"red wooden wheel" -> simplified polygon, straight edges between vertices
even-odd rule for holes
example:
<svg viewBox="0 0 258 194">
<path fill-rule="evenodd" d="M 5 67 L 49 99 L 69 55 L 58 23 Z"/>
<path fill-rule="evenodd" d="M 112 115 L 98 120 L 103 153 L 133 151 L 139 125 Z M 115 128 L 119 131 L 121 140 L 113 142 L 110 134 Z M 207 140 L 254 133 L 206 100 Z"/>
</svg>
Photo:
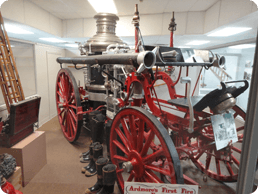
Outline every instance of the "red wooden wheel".
<svg viewBox="0 0 258 194">
<path fill-rule="evenodd" d="M 79 118 L 77 112 L 77 108 L 81 106 L 81 104 L 79 92 L 75 79 L 70 70 L 65 68 L 62 68 L 58 73 L 57 77 L 56 86 L 56 100 L 58 116 L 62 131 L 67 140 L 72 143 L 73 142 L 77 140 L 80 134 L 81 129 L 83 121 Z"/>
<path fill-rule="evenodd" d="M 237 131 L 238 135 L 238 142 L 223 149 L 217 151 L 215 145 L 213 132 L 211 124 L 207 126 L 202 129 L 202 135 L 199 136 L 196 141 L 192 141 L 192 146 L 196 146 L 198 149 L 198 151 L 194 152 L 191 158 L 195 165 L 203 172 L 212 178 L 219 181 L 228 182 L 235 182 L 237 181 L 240 159 L 241 151 L 244 129 L 244 123 L 246 114 L 239 106 L 233 107 L 236 126 Z M 200 118 L 200 116 L 195 115 L 196 122 L 201 122 L 207 118 Z"/>
<path fill-rule="evenodd" d="M 139 107 L 129 107 L 121 110 L 114 119 L 112 124 L 110 136 L 110 154 L 112 162 L 117 166 L 117 181 L 122 193 L 124 193 L 124 181 L 145 182 L 150 182 L 163 183 L 165 178 L 172 183 L 184 184 L 184 182 L 179 158 L 174 145 L 163 125 L 151 114 L 147 111 Z"/>
</svg>

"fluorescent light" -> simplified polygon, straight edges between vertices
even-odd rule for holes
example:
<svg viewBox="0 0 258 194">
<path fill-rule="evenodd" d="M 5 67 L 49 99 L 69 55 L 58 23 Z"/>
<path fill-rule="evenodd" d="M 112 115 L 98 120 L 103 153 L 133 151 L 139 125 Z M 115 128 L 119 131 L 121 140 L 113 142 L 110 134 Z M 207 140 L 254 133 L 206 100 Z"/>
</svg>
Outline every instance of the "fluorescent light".
<svg viewBox="0 0 258 194">
<path fill-rule="evenodd" d="M 34 33 L 23 29 L 13 25 L 7 24 L 4 25 L 4 26 L 7 32 L 18 34 L 34 34 Z"/>
<path fill-rule="evenodd" d="M 65 44 L 65 46 L 69 47 L 78 48 L 78 44 Z"/>
<path fill-rule="evenodd" d="M 243 32 L 253 29 L 251 28 L 243 27 L 245 28 L 239 27 L 228 27 L 226 28 L 225 28 L 216 32 L 210 34 L 207 36 L 223 36 L 225 37 L 230 36 Z"/>
<path fill-rule="evenodd" d="M 45 41 L 58 43 L 67 42 L 56 38 L 38 38 Z"/>
<path fill-rule="evenodd" d="M 209 41 L 192 41 L 186 44 L 187 45 L 201 45 L 211 42 Z"/>
<path fill-rule="evenodd" d="M 252 48 L 256 46 L 253 44 L 241 44 L 239 45 L 231 46 L 228 48 L 235 49 L 241 49 Z"/>
<path fill-rule="evenodd" d="M 88 0 L 88 1 L 95 10 L 98 13 L 102 12 L 107 13 L 112 13 L 117 14 L 117 10 L 113 0 Z"/>
</svg>

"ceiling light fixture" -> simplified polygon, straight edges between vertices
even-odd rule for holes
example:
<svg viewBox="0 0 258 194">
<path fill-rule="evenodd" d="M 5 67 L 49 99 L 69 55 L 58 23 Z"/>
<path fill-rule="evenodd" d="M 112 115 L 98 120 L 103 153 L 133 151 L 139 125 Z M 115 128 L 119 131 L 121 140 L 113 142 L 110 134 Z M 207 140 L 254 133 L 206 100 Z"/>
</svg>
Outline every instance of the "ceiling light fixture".
<svg viewBox="0 0 258 194">
<path fill-rule="evenodd" d="M 7 32 L 18 34 L 35 34 L 32 32 L 28 31 L 16 26 L 8 24 L 5 24 L 4 26 Z"/>
<path fill-rule="evenodd" d="M 40 38 L 38 39 L 50 42 L 60 43 L 67 42 L 56 38 Z"/>
<path fill-rule="evenodd" d="M 98 13 L 102 12 L 106 13 L 110 13 L 117 14 L 117 10 L 115 4 L 113 0 L 88 0 L 88 1 L 95 10 Z"/>
<path fill-rule="evenodd" d="M 207 36 L 223 36 L 225 37 L 230 36 L 244 32 L 252 29 L 253 28 L 241 27 L 229 27 L 225 28 L 216 32 L 210 34 Z"/>
<path fill-rule="evenodd" d="M 228 48 L 235 49 L 242 49 L 253 48 L 256 46 L 253 44 L 241 44 L 239 45 L 231 46 Z"/>
<path fill-rule="evenodd" d="M 209 41 L 192 41 L 186 44 L 187 45 L 201 45 L 211 42 Z"/>
</svg>

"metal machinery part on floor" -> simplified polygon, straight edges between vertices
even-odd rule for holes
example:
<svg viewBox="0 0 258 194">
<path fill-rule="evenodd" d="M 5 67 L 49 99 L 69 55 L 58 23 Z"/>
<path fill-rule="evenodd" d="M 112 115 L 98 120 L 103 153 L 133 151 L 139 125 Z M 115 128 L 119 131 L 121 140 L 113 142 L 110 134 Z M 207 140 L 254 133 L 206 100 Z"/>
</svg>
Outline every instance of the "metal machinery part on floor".
<svg viewBox="0 0 258 194">
<path fill-rule="evenodd" d="M 140 30 L 138 9 L 136 4 L 136 9 L 133 21 L 135 28 L 135 50 L 130 50 L 128 46 L 115 35 L 116 22 L 119 18 L 115 14 L 100 13 L 94 17 L 97 21 L 97 34 L 86 42 L 79 45 L 82 57 L 76 58 L 57 58 L 57 62 L 61 64 L 61 68 L 57 76 L 56 89 L 56 99 L 58 115 L 62 131 L 67 140 L 72 143 L 78 139 L 82 126 L 91 130 L 98 130 L 90 126 L 95 111 L 102 112 L 106 119 L 106 123 L 112 122 L 111 127 L 106 127 L 106 142 L 112 163 L 116 165 L 117 181 L 122 194 L 124 190 L 124 181 L 189 184 L 199 185 L 195 181 L 183 174 L 180 164 L 180 160 L 189 159 L 205 174 L 218 181 L 231 182 L 237 181 L 240 156 L 244 128 L 243 126 L 236 128 L 238 141 L 234 144 L 230 143 L 224 149 L 216 150 L 215 139 L 210 116 L 232 111 L 234 118 L 245 120 L 245 112 L 236 105 L 235 98 L 246 90 L 248 86 L 248 82 L 244 80 L 227 82 L 221 82 L 222 89 L 217 89 L 202 97 L 193 96 L 199 80 L 200 73 L 195 85 L 193 93 L 190 95 L 191 79 L 187 78 L 191 66 L 200 66 L 208 69 L 213 66 L 217 68 L 222 68 L 225 62 L 225 58 L 207 51 L 196 51 L 192 62 L 185 62 L 181 49 L 173 47 L 157 47 L 144 45 Z M 65 63 L 74 65 L 77 70 L 82 69 L 87 72 L 85 76 L 85 87 L 78 86 L 74 77 L 69 69 L 62 67 Z M 159 79 L 165 82 L 171 99 L 167 101 L 157 97 L 154 85 Z M 172 67 L 180 66 L 179 78 L 174 82 L 167 72 L 159 71 L 160 67 Z M 185 96 L 177 95 L 175 86 L 181 78 L 181 83 L 186 83 Z M 173 45 L 173 33 L 175 29 L 175 20 L 173 16 L 169 28 L 171 35 L 170 45 Z M 243 86 L 238 88 L 227 85 L 236 82 L 242 82 Z M 187 67 L 186 78 L 181 77 L 181 67 Z M 176 111 L 184 113 L 184 117 L 177 116 Z M 196 62 L 198 57 L 202 59 L 202 62 Z"/>
<path fill-rule="evenodd" d="M 29 99 L 25 99 L 21 83 L 12 51 L 8 36 L 5 30 L 4 25 L 3 18 L 0 12 L 0 85 L 5 102 L 6 107 L 9 114 L 7 119 L 4 120 L 0 119 L 0 147 L 10 147 L 26 137 L 31 134 L 34 130 L 34 124 L 38 122 L 38 117 L 40 101 L 40 97 L 36 96 Z"/>
</svg>

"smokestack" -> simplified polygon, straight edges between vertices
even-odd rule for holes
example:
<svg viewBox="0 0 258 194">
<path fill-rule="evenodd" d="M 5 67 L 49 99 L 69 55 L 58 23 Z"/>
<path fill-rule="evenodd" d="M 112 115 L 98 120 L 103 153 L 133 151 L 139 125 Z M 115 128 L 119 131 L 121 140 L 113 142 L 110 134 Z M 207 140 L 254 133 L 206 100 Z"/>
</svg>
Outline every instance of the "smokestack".
<svg viewBox="0 0 258 194">
<path fill-rule="evenodd" d="M 117 43 L 121 45 L 123 44 L 128 45 L 122 41 L 119 37 L 117 37 L 115 32 L 116 26 L 116 21 L 120 20 L 119 19 L 117 15 L 109 13 L 99 13 L 93 17 L 96 19 L 97 26 L 97 30 L 96 35 L 95 35 L 86 42 L 83 47 L 89 53 L 96 53 L 106 51 L 107 46 L 111 44 L 115 44 Z"/>
</svg>

